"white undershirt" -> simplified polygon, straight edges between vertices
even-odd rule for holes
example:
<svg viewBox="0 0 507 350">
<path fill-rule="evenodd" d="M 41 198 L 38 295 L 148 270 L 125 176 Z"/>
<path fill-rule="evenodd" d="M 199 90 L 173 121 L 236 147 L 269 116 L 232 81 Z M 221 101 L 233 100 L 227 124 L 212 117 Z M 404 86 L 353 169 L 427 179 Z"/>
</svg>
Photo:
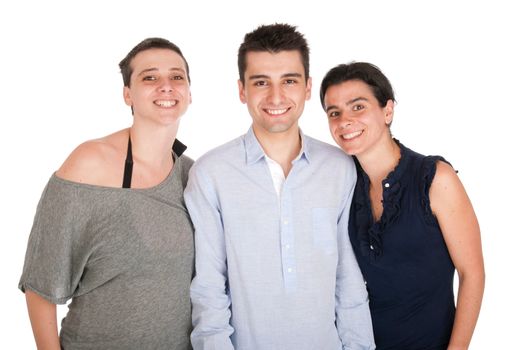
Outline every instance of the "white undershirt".
<svg viewBox="0 0 507 350">
<path fill-rule="evenodd" d="M 285 177 L 282 166 L 278 163 L 266 155 L 265 157 L 270 171 L 274 186 L 275 190 L 277 194 L 278 198 L 280 198 L 280 194 L 285 180 Z"/>
<path fill-rule="evenodd" d="M 281 165 L 277 162 L 265 154 L 265 158 L 269 168 L 273 182 L 275 190 L 279 199 L 280 199 L 280 195 L 286 178 L 285 177 L 283 169 Z M 303 140 L 302 142 L 301 148 L 298 156 L 291 162 L 293 163 L 300 158 L 303 152 Z"/>
</svg>

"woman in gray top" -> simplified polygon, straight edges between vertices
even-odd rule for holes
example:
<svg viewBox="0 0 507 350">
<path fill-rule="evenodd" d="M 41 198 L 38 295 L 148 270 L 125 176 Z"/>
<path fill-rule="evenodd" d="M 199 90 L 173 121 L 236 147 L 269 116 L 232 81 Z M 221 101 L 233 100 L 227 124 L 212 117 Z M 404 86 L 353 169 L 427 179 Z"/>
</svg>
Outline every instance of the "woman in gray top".
<svg viewBox="0 0 507 350">
<path fill-rule="evenodd" d="M 88 141 L 77 147 L 49 181 L 39 203 L 28 245 L 23 272 L 19 286 L 26 295 L 28 309 L 37 347 L 45 349 L 190 349 L 189 334 L 191 329 L 189 287 L 193 271 L 193 233 L 182 195 L 192 161 L 181 154 L 186 147 L 176 139 L 179 121 L 191 102 L 188 64 L 178 47 L 165 39 L 150 38 L 138 43 L 120 63 L 124 84 L 124 101 L 132 108 L 133 122 L 131 127 L 99 139 Z M 56 321 L 56 304 L 62 304 L 72 299 L 59 336 Z"/>
</svg>

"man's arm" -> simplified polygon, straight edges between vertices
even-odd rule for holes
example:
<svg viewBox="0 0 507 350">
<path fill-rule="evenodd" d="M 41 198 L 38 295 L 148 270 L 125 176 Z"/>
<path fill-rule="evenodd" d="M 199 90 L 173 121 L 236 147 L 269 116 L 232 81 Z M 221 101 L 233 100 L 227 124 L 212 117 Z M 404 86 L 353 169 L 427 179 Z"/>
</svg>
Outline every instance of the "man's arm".
<svg viewBox="0 0 507 350">
<path fill-rule="evenodd" d="M 193 348 L 197 350 L 204 349 L 210 349 L 222 350 L 233 349 L 230 336 L 233 332 L 230 322 L 231 313 L 230 308 L 231 301 L 226 289 L 227 279 L 227 264 L 224 234 L 222 219 L 215 190 L 204 174 L 207 172 L 196 165 L 190 170 L 188 183 L 185 192 L 185 201 L 193 223 L 195 230 L 196 274 L 192 282 L 190 292 L 192 303 L 192 320 L 194 328 L 191 337 Z"/>
<path fill-rule="evenodd" d="M 361 273 L 350 242 L 348 231 L 348 224 L 351 201 L 353 196 L 354 186 L 352 186 L 345 206 L 338 221 L 338 261 L 336 281 L 336 321 L 338 333 L 343 345 L 343 349 L 356 349 L 366 350 L 375 349 L 375 346 L 367 292 L 363 277 Z"/>
</svg>

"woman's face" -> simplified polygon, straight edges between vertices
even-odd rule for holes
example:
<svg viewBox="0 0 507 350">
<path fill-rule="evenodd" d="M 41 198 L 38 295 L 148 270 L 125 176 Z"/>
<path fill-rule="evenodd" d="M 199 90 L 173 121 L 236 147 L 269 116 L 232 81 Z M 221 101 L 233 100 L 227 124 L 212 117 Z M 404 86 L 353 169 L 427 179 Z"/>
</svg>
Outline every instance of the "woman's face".
<svg viewBox="0 0 507 350">
<path fill-rule="evenodd" d="M 388 101 L 385 107 L 380 106 L 370 87 L 364 82 L 360 80 L 350 80 L 339 84 L 330 86 L 327 90 L 324 98 L 325 108 L 328 119 L 330 131 L 336 143 L 348 154 L 357 156 L 369 151 L 380 142 L 391 139 L 388 125 L 391 123 L 393 115 L 393 108 L 394 104 L 392 100 Z"/>
<path fill-rule="evenodd" d="M 164 124 L 171 124 L 179 121 L 179 119 L 185 112 L 191 102 L 191 98 L 188 77 L 183 59 L 180 55 L 173 51 L 168 49 L 160 49 L 156 48 L 143 51 L 137 54 L 131 62 L 132 72 L 130 86 L 124 88 L 124 97 L 126 104 L 132 107 L 134 112 L 134 117 L 140 120 Z"/>
</svg>

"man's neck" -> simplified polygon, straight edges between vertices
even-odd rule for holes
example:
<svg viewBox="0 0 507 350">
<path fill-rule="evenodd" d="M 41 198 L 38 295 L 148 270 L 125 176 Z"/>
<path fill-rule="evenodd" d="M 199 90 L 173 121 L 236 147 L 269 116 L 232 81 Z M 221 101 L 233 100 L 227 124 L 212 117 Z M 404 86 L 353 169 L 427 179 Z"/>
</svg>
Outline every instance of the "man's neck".
<svg viewBox="0 0 507 350">
<path fill-rule="evenodd" d="M 274 133 L 259 131 L 254 126 L 253 130 L 256 137 L 267 156 L 277 162 L 282 168 L 286 178 L 292 167 L 292 161 L 297 157 L 301 150 L 302 144 L 298 126 L 296 124 L 294 127 L 284 132 Z"/>
</svg>

